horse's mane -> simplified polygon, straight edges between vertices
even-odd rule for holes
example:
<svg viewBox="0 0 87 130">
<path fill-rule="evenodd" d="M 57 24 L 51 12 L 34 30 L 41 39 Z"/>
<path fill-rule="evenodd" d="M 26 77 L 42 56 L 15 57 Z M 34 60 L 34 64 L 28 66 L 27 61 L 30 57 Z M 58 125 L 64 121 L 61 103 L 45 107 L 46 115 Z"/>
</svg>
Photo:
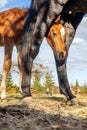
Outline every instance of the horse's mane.
<svg viewBox="0 0 87 130">
<path fill-rule="evenodd" d="M 63 7 L 66 8 L 66 12 L 65 13 L 71 12 L 70 13 L 73 13 L 76 14 L 76 13 L 81 13 L 82 12 L 82 13 L 87 13 L 87 0 L 70 0 L 66 3 L 66 5 Z M 64 10 L 64 9 L 63 9 Z M 64 12 L 63 13 L 64 13 Z"/>
</svg>

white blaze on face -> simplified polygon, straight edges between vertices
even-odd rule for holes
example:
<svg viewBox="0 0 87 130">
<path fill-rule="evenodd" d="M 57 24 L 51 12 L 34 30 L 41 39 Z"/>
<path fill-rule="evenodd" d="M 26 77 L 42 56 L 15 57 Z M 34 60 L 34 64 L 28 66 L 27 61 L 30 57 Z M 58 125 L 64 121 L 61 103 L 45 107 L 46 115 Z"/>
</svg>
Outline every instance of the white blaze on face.
<svg viewBox="0 0 87 130">
<path fill-rule="evenodd" d="M 60 30 L 61 36 L 63 38 L 64 38 L 65 32 L 65 30 L 63 26 Z"/>
</svg>

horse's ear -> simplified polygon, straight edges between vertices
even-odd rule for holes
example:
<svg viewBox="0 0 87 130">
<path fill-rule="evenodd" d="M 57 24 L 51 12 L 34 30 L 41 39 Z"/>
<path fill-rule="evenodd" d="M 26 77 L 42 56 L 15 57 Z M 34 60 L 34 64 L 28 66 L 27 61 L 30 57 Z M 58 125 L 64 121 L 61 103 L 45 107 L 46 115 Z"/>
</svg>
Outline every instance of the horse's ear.
<svg viewBox="0 0 87 130">
<path fill-rule="evenodd" d="M 60 22 L 61 15 L 59 15 L 54 22 L 54 23 L 59 24 Z"/>
</svg>

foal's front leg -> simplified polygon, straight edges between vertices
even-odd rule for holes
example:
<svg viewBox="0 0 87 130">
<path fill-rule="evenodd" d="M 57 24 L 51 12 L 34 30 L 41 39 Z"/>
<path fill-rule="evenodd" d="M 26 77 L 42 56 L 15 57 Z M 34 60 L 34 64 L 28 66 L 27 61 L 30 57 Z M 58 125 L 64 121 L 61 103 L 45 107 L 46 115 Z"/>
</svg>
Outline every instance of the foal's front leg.
<svg viewBox="0 0 87 130">
<path fill-rule="evenodd" d="M 12 56 L 13 44 L 9 42 L 10 43 L 6 43 L 4 49 L 5 49 L 4 54 L 4 60 L 3 67 L 2 78 L 0 90 L 1 95 L 1 99 L 5 99 L 6 97 L 6 82 L 7 76 L 11 67 L 11 60 Z"/>
</svg>

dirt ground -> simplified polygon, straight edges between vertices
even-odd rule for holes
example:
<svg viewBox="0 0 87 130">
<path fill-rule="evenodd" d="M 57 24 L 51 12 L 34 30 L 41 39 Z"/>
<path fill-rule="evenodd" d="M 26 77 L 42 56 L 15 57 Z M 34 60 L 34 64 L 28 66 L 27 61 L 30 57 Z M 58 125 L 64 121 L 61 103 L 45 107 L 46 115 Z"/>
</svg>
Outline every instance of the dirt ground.
<svg viewBox="0 0 87 130">
<path fill-rule="evenodd" d="M 13 97 L 15 96 L 9 97 L 7 99 L 7 101 L 0 101 L 0 130 L 87 130 L 87 96 L 79 96 L 78 99 L 81 103 L 82 104 L 71 106 L 65 104 L 64 97 L 63 97 L 59 95 L 57 96 L 50 97 L 44 96 L 34 96 L 34 98 L 27 99 L 26 101 L 28 102 L 27 107 L 22 99 L 22 102 L 19 97 Z"/>
</svg>

